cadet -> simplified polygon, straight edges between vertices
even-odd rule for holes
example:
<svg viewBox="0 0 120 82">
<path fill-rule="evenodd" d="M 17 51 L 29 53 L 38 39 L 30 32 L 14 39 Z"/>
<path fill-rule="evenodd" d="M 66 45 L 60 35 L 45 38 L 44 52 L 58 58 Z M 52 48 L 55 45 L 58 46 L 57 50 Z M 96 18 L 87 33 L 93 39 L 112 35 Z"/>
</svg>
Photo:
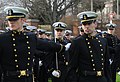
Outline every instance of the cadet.
<svg viewBox="0 0 120 82">
<path fill-rule="evenodd" d="M 46 39 L 47 40 L 51 40 L 52 38 L 52 32 L 48 31 L 46 33 L 45 31 Z"/>
<path fill-rule="evenodd" d="M 33 68 L 33 57 L 35 53 L 36 49 L 41 50 L 55 52 L 55 51 L 60 52 L 65 49 L 64 48 L 64 47 L 55 43 L 51 42 L 46 42 L 42 40 L 38 40 L 35 34 L 30 32 L 24 32 L 23 28 L 23 24 L 25 21 L 26 15 L 27 17 L 28 11 L 26 9 L 19 7 L 8 7 L 4 10 L 6 13 L 7 14 L 6 19 L 10 28 L 12 28 L 13 29 L 9 31 L 0 35 L 0 64 L 2 72 L 3 77 L 2 75 L 3 81 L 1 82 L 33 82 L 34 77 Z"/>
<path fill-rule="evenodd" d="M 72 39 L 72 31 L 70 30 L 65 30 L 64 40 L 68 43 L 71 43 Z"/>
<path fill-rule="evenodd" d="M 29 32 L 34 32 L 35 33 L 37 29 L 37 27 L 33 26 L 27 26 L 22 28 L 24 28 L 24 31 Z"/>
<path fill-rule="evenodd" d="M 87 12 L 82 12 L 78 14 L 78 18 L 81 20 L 82 26 L 83 29 L 85 34 L 79 37 L 72 41 L 71 45 L 69 49 L 70 61 L 68 67 L 68 74 L 66 78 L 66 82 L 111 82 L 110 71 L 110 67 L 108 57 L 109 51 L 108 53 L 107 45 L 107 41 L 103 38 L 96 36 L 97 32 L 95 30 L 96 26 L 97 28 L 97 23 L 96 18 L 97 20 L 97 14 L 95 12 L 89 11 L 85 11 Z"/>
<path fill-rule="evenodd" d="M 114 31 L 115 33 L 115 29 L 117 25 L 115 24 L 113 24 L 109 23 L 111 24 L 106 24 L 107 29 L 107 33 L 105 38 L 107 39 L 108 44 L 110 53 L 110 57 L 111 61 L 113 61 L 115 53 L 115 48 L 118 43 L 119 43 L 119 38 L 118 40 L 117 35 L 116 37 Z"/>
<path fill-rule="evenodd" d="M 57 56 L 54 55 L 55 53 L 53 53 L 52 64 L 51 65 L 51 69 L 48 69 L 52 71 L 52 76 L 53 74 L 52 81 L 53 82 L 64 82 L 67 68 L 68 62 L 68 56 L 67 52 L 62 52 L 64 53 L 56 53 L 56 54 Z M 55 39 L 54 39 L 56 43 L 63 44 L 61 45 L 66 45 L 67 43 L 63 38 L 65 30 L 67 26 L 65 23 L 61 22 L 55 22 L 53 25 L 55 32 Z"/>
<path fill-rule="evenodd" d="M 116 47 L 118 44 L 119 42 L 120 44 L 120 40 L 117 38 L 118 37 L 114 35 L 115 29 L 117 25 L 115 24 L 113 24 L 109 23 L 111 24 L 106 24 L 107 29 L 107 33 L 105 38 L 106 38 L 108 43 L 110 54 L 110 60 L 111 66 L 112 76 L 113 82 L 115 82 L 116 76 L 116 68 L 117 70 L 116 63 L 117 65 L 116 59 L 117 59 L 119 54 L 116 54 Z"/>
<path fill-rule="evenodd" d="M 37 34 L 38 38 L 45 39 L 46 37 L 45 32 L 47 31 L 43 29 L 37 29 Z"/>
</svg>

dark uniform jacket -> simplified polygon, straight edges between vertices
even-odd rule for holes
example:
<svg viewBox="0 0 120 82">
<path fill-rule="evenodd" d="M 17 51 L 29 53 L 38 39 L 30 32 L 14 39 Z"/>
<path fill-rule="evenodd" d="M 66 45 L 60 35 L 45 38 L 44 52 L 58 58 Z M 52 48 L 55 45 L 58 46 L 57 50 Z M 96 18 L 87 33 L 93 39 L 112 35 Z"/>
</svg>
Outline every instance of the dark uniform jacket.
<svg viewBox="0 0 120 82">
<path fill-rule="evenodd" d="M 68 67 L 68 73 L 66 77 L 66 82 L 111 82 L 110 69 L 108 58 L 109 54 L 107 46 L 107 44 L 106 40 L 100 37 L 88 37 L 87 34 L 84 34 L 84 35 L 78 38 L 74 39 L 69 50 L 70 60 Z M 99 71 L 101 72 L 99 76 L 99 74 L 98 70 Z"/>
<path fill-rule="evenodd" d="M 36 48 L 37 49 L 43 51 L 48 51 L 53 52 L 57 51 L 58 52 L 62 50 L 61 46 L 52 42 L 46 42 L 42 40 L 38 39 L 40 40 L 37 39 L 35 34 L 31 33 L 23 32 L 10 31 L 0 35 L 0 63 L 4 76 L 3 75 L 3 79 L 4 77 L 3 82 L 33 82 L 31 76 L 32 78 L 31 74 L 33 66 L 33 57 L 35 53 Z M 24 75 L 20 75 L 21 72 Z M 25 76 L 24 73 L 26 72 L 27 72 Z M 19 71 L 21 70 L 22 72 Z M 26 71 L 23 71 L 24 70 Z"/>
<path fill-rule="evenodd" d="M 111 69 L 113 82 L 115 82 L 116 78 L 116 70 L 118 66 L 117 65 L 118 61 L 117 63 L 119 56 L 118 52 L 119 52 L 117 47 L 118 45 L 119 42 L 120 44 L 120 40 L 116 37 L 118 36 L 114 36 L 111 34 L 107 34 L 105 38 L 106 38 L 108 43 L 110 54 L 110 59 L 114 60 L 113 61 L 111 65 Z"/>
<path fill-rule="evenodd" d="M 113 59 L 115 55 L 115 48 L 116 46 L 120 41 L 117 37 L 118 36 L 114 36 L 111 34 L 107 34 L 105 38 L 106 38 L 108 43 L 110 54 L 111 59 Z"/>
<path fill-rule="evenodd" d="M 61 72 L 61 76 L 58 78 L 57 78 L 53 76 L 52 77 L 52 82 L 64 82 L 67 68 L 69 56 L 68 58 L 68 53 L 66 50 L 65 52 L 57 53 L 58 64 L 58 70 L 62 71 Z M 56 57 L 55 53 L 50 53 L 54 56 L 52 57 L 51 58 L 52 61 L 49 67 L 51 69 L 48 69 L 52 71 L 50 73 L 53 74 L 51 73 L 54 69 L 55 71 L 57 69 L 56 66 Z M 64 40 L 62 39 L 56 39 L 56 43 L 63 44 L 61 45 L 65 45 L 68 43 Z M 51 59 L 50 58 L 48 55 L 49 59 Z M 49 61 L 50 61 L 51 60 L 49 60 Z"/>
<path fill-rule="evenodd" d="M 112 70 L 111 68 L 112 76 L 112 82 L 116 82 L 116 75 L 117 71 L 120 71 L 120 42 L 118 45 L 117 44 L 115 48 L 116 52 L 115 54 L 116 54 L 112 64 L 111 66 Z"/>
</svg>

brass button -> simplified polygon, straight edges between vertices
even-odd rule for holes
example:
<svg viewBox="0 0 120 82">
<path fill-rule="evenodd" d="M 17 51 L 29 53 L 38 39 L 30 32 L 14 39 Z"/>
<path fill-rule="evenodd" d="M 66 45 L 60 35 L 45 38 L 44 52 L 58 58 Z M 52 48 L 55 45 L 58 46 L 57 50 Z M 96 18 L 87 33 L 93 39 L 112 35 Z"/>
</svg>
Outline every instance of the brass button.
<svg viewBox="0 0 120 82">
<path fill-rule="evenodd" d="M 90 42 L 87 43 L 90 44 Z"/>
<path fill-rule="evenodd" d="M 92 53 L 92 51 L 89 52 Z"/>
<path fill-rule="evenodd" d="M 27 48 L 30 49 L 30 47 Z"/>
<path fill-rule="evenodd" d="M 101 43 L 100 46 L 102 47 Z"/>
<path fill-rule="evenodd" d="M 16 46 L 14 43 L 13 46 Z"/>
<path fill-rule="evenodd" d="M 96 39 L 98 39 L 97 36 Z"/>
<path fill-rule="evenodd" d="M 27 59 L 30 60 L 30 58 Z"/>
<path fill-rule="evenodd" d="M 16 65 L 17 68 L 20 66 Z"/>
<path fill-rule="evenodd" d="M 17 60 L 14 61 L 17 62 Z"/>
<path fill-rule="evenodd" d="M 28 44 L 29 44 L 28 40 L 27 43 Z"/>
<path fill-rule="evenodd" d="M 17 57 L 17 54 L 15 54 L 15 57 Z"/>
<path fill-rule="evenodd" d="M 18 50 L 14 49 L 15 52 Z"/>
<path fill-rule="evenodd" d="M 93 57 L 93 55 L 90 56 Z"/>
<path fill-rule="evenodd" d="M 103 58 L 100 59 L 103 60 Z"/>
<path fill-rule="evenodd" d="M 95 66 L 95 64 L 92 65 Z"/>
<path fill-rule="evenodd" d="M 101 64 L 104 65 L 104 63 Z"/>
<path fill-rule="evenodd" d="M 30 52 L 27 53 L 30 54 Z"/>
<path fill-rule="evenodd" d="M 28 38 L 28 36 L 25 37 Z"/>
<path fill-rule="evenodd" d="M 91 46 L 88 47 L 91 48 Z"/>
<path fill-rule="evenodd" d="M 103 49 L 100 50 L 103 51 Z"/>
<path fill-rule="evenodd" d="M 30 65 L 28 62 L 27 65 Z"/>
<path fill-rule="evenodd" d="M 15 38 L 13 38 L 13 41 L 15 41 Z"/>
<path fill-rule="evenodd" d="M 92 69 L 95 71 L 95 68 Z"/>
<path fill-rule="evenodd" d="M 85 39 L 88 40 L 88 38 Z"/>
<path fill-rule="evenodd" d="M 102 56 L 104 55 L 102 54 L 101 54 Z"/>
<path fill-rule="evenodd" d="M 14 36 L 14 34 L 11 35 Z"/>
<path fill-rule="evenodd" d="M 68 65 L 68 62 L 66 62 L 66 65 Z"/>
</svg>

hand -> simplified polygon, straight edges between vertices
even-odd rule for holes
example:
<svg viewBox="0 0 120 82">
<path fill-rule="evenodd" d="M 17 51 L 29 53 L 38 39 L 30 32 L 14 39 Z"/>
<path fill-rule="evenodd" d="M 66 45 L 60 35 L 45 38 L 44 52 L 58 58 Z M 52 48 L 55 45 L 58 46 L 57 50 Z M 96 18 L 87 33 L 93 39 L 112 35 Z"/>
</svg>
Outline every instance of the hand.
<svg viewBox="0 0 120 82">
<path fill-rule="evenodd" d="M 61 70 L 54 70 L 52 73 L 52 75 L 58 78 L 59 78 L 61 74 L 60 71 Z"/>
<path fill-rule="evenodd" d="M 65 45 L 65 51 L 67 51 L 70 47 L 71 43 L 69 43 Z"/>
<path fill-rule="evenodd" d="M 39 66 L 42 66 L 43 65 L 42 61 L 39 61 Z"/>
<path fill-rule="evenodd" d="M 120 71 L 119 70 L 118 75 L 120 75 Z"/>
</svg>

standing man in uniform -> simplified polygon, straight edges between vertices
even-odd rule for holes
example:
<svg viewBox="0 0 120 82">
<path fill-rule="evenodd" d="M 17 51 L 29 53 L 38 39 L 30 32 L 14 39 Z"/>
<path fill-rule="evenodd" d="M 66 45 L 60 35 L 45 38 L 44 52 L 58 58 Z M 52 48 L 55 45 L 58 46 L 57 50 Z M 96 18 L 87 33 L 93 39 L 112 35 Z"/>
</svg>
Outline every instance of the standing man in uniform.
<svg viewBox="0 0 120 82">
<path fill-rule="evenodd" d="M 112 62 L 115 56 L 115 49 L 116 45 L 120 42 L 118 38 L 117 37 L 116 35 L 115 37 L 115 29 L 117 25 L 115 24 L 106 24 L 107 29 L 107 33 L 105 37 L 103 38 L 106 38 L 108 43 L 110 54 L 110 61 Z"/>
<path fill-rule="evenodd" d="M 35 53 L 36 49 L 43 51 L 48 51 L 55 52 L 57 51 L 58 53 L 62 51 L 64 48 L 64 47 L 53 42 L 47 42 L 39 39 L 39 41 L 37 38 L 35 34 L 35 33 L 28 32 L 24 32 L 23 27 L 23 25 L 25 21 L 26 16 L 28 13 L 29 12 L 25 9 L 20 7 L 8 7 L 4 9 L 6 13 L 7 14 L 6 19 L 11 30 L 7 32 L 0 35 L 0 64 L 2 71 L 2 75 L 3 81 L 1 82 L 32 82 L 34 81 L 33 64 L 33 57 Z"/>
<path fill-rule="evenodd" d="M 95 29 L 97 27 L 97 23 L 96 18 L 97 20 L 97 14 L 95 12 L 89 11 L 85 11 L 87 12 L 82 12 L 78 14 L 78 16 L 80 19 L 82 24 L 82 28 L 83 28 L 85 34 L 77 38 L 72 42 L 70 47 L 69 49 L 70 61 L 68 67 L 68 73 L 66 78 L 66 82 L 111 82 L 110 66 L 108 58 L 109 58 L 108 55 L 109 54 L 107 46 L 107 41 L 105 39 L 95 35 L 97 34 L 97 33 Z"/>
<path fill-rule="evenodd" d="M 52 64 L 51 63 L 52 75 L 52 82 L 64 82 L 67 68 L 68 62 L 68 56 L 67 51 L 60 53 L 56 53 L 56 55 L 55 57 L 55 53 L 53 53 Z M 63 39 L 65 30 L 67 26 L 65 23 L 61 22 L 56 22 L 53 24 L 55 35 L 55 39 L 54 39 L 56 43 L 63 44 L 61 45 L 66 45 L 68 42 L 67 41 Z M 61 75 L 60 76 L 56 76 L 56 72 L 57 72 Z"/>
<path fill-rule="evenodd" d="M 65 30 L 64 40 L 68 43 L 71 43 L 72 39 L 72 31 L 70 30 Z"/>
<path fill-rule="evenodd" d="M 113 82 L 116 82 L 116 72 L 118 72 L 116 70 L 118 66 L 117 66 L 117 62 L 116 61 L 118 59 L 119 56 L 119 54 L 116 53 L 118 52 L 118 49 L 116 48 L 118 44 L 120 43 L 120 40 L 117 38 L 117 36 L 116 37 L 114 33 L 115 33 L 115 30 L 117 25 L 116 24 L 106 24 L 106 27 L 107 27 L 107 33 L 105 38 L 107 39 L 107 42 L 108 42 L 109 52 L 110 53 L 110 58 L 109 60 L 111 64 L 112 80 L 113 80 Z M 117 49 L 117 50 L 116 49 Z M 116 52 L 117 51 L 117 52 Z"/>
</svg>

